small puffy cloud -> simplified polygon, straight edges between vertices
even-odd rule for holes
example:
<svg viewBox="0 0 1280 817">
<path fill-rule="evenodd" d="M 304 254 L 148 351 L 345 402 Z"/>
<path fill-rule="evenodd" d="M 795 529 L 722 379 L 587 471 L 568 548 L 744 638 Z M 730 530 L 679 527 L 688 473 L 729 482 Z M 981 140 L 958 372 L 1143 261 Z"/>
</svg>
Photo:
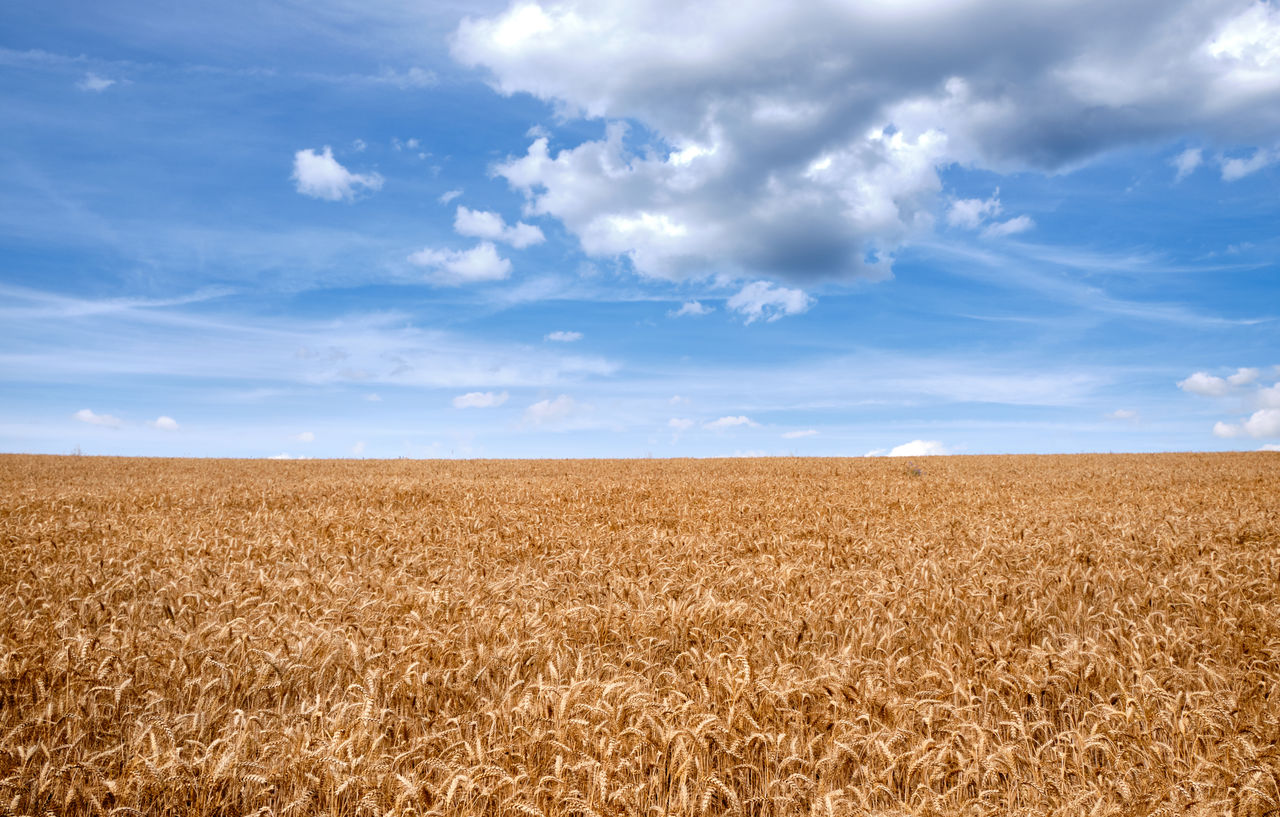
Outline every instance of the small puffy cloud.
<svg viewBox="0 0 1280 817">
<path fill-rule="evenodd" d="M 811 429 L 807 429 L 803 430 L 795 430 L 786 432 L 781 435 L 785 439 L 797 439 L 815 436 L 819 433 L 817 430 Z"/>
<path fill-rule="evenodd" d="M 1280 409 L 1269 408 L 1256 411 L 1248 418 L 1239 424 L 1232 424 L 1217 422 L 1213 428 L 1213 432 L 1217 437 L 1232 438 L 1246 435 L 1255 438 L 1263 438 L 1280 437 Z"/>
<path fill-rule="evenodd" d="M 687 418 L 671 418 L 668 422 L 668 427 L 678 432 L 682 431 L 686 431 L 693 427 L 695 423 L 694 420 Z"/>
<path fill-rule="evenodd" d="M 1235 181 L 1252 174 L 1280 160 L 1280 151 L 1275 151 L 1259 148 L 1249 158 L 1229 158 L 1223 157 L 1221 161 L 1221 174 L 1224 181 Z"/>
<path fill-rule="evenodd" d="M 739 415 L 740 416 L 725 416 L 709 422 L 704 425 L 705 429 L 718 431 L 741 426 L 755 427 L 760 425 L 747 417 Z"/>
<path fill-rule="evenodd" d="M 674 395 L 668 400 L 668 404 L 673 406 L 677 405 L 686 404 L 689 402 L 689 399 L 680 395 Z"/>
<path fill-rule="evenodd" d="M 383 186 L 383 177 L 377 173 L 361 174 L 350 172 L 335 159 L 329 146 L 325 146 L 320 154 L 311 149 L 300 150 L 295 153 L 294 166 L 292 177 L 300 194 L 329 201 L 353 200 L 360 190 L 377 191 Z"/>
<path fill-rule="evenodd" d="M 316 435 L 310 431 L 304 431 L 291 437 L 293 440 L 306 443 L 314 442 Z"/>
<path fill-rule="evenodd" d="M 1256 395 L 1257 404 L 1263 408 L 1280 408 L 1280 383 L 1276 383 L 1272 387 L 1259 389 Z"/>
<path fill-rule="evenodd" d="M 989 199 L 961 199 L 952 201 L 946 215 L 947 224 L 972 229 L 977 229 L 988 218 L 999 214 L 1002 208 L 999 198 L 998 188 Z"/>
<path fill-rule="evenodd" d="M 500 406 L 507 401 L 509 396 L 507 391 L 501 392 L 470 392 L 453 398 L 452 405 L 457 409 L 472 408 L 488 408 Z"/>
<path fill-rule="evenodd" d="M 499 255 L 493 243 L 485 241 L 468 250 L 457 251 L 425 248 L 408 256 L 408 262 L 433 270 L 432 281 L 439 285 L 452 286 L 470 283 L 503 280 L 511 274 L 511 262 Z"/>
<path fill-rule="evenodd" d="M 516 249 L 521 249 L 544 242 L 545 238 L 539 227 L 521 222 L 508 226 L 500 214 L 490 211 L 472 210 L 464 206 L 459 206 L 455 213 L 454 229 L 460 235 L 497 241 L 509 244 Z"/>
<path fill-rule="evenodd" d="M 446 205 L 455 199 L 462 195 L 463 191 L 460 189 L 454 189 L 445 192 L 439 196 L 438 201 L 442 204 Z"/>
<path fill-rule="evenodd" d="M 75 86 L 81 90 L 92 92 L 99 93 L 116 84 L 116 80 L 102 77 L 92 72 L 88 72 Z"/>
<path fill-rule="evenodd" d="M 1021 215 L 1006 221 L 994 223 L 983 230 L 981 236 L 989 238 L 995 238 L 1004 237 L 1028 231 L 1035 227 L 1035 222 L 1030 216 Z"/>
<path fill-rule="evenodd" d="M 73 416 L 76 420 L 93 425 L 112 428 L 119 428 L 123 425 L 123 421 L 119 418 L 108 414 L 98 414 L 86 408 L 76 412 Z"/>
<path fill-rule="evenodd" d="M 162 415 L 154 420 L 149 421 L 148 425 L 158 430 L 173 432 L 180 430 L 180 425 L 171 417 Z"/>
<path fill-rule="evenodd" d="M 948 455 L 950 452 L 944 444 L 935 440 L 913 440 L 913 441 L 894 447 L 888 451 L 888 456 L 893 457 L 928 456 Z"/>
<path fill-rule="evenodd" d="M 781 287 L 766 281 L 756 281 L 745 286 L 739 292 L 728 299 L 725 305 L 730 309 L 746 316 L 746 323 L 750 324 L 763 317 L 769 323 L 784 316 L 800 314 L 806 311 L 815 303 L 815 299 L 800 290 Z"/>
<path fill-rule="evenodd" d="M 305 460 L 309 458 L 303 456 L 294 456 L 286 452 L 283 452 L 279 454 L 267 457 L 266 459 L 273 460 Z"/>
<path fill-rule="evenodd" d="M 358 441 L 351 447 L 351 453 L 358 456 L 364 454 L 366 447 L 366 443 L 363 441 Z"/>
<path fill-rule="evenodd" d="M 1188 148 L 1179 154 L 1170 163 L 1176 170 L 1175 182 L 1180 182 L 1196 170 L 1203 163 L 1203 155 L 1200 148 Z"/>
<path fill-rule="evenodd" d="M 1211 375 L 1205 372 L 1197 372 L 1176 384 L 1179 389 L 1191 393 L 1203 396 L 1221 396 L 1227 393 L 1229 385 L 1225 379 Z"/>
<path fill-rule="evenodd" d="M 577 402 L 568 395 L 561 394 L 554 399 L 544 399 L 529 406 L 524 413 L 524 419 L 526 424 L 534 426 L 547 426 L 556 425 L 589 408 Z"/>
<path fill-rule="evenodd" d="M 549 341 L 566 343 L 580 341 L 583 337 L 583 333 L 575 331 L 554 331 L 544 336 L 544 340 Z"/>
<path fill-rule="evenodd" d="M 375 393 L 370 393 L 365 395 L 364 400 L 371 402 L 381 402 L 383 398 L 379 394 Z"/>
<path fill-rule="evenodd" d="M 1247 385 L 1257 380 L 1261 373 L 1257 368 L 1239 367 L 1236 372 L 1226 378 L 1227 382 L 1233 386 L 1238 386 Z"/>
<path fill-rule="evenodd" d="M 1280 452 L 1280 443 L 1274 443 L 1270 444 L 1266 444 L 1259 448 L 1258 451 Z"/>
<path fill-rule="evenodd" d="M 1127 409 L 1118 409 L 1106 415 L 1111 419 L 1123 421 L 1132 421 L 1137 420 L 1139 415 L 1136 411 Z"/>
<path fill-rule="evenodd" d="M 367 148 L 367 143 L 362 139 L 358 138 L 352 141 L 352 149 L 356 152 L 364 152 Z"/>
<path fill-rule="evenodd" d="M 692 300 L 683 303 L 679 309 L 668 311 L 668 316 L 673 318 L 684 317 L 688 316 L 693 317 L 704 316 L 714 311 L 713 307 L 707 306 L 696 300 Z"/>
</svg>

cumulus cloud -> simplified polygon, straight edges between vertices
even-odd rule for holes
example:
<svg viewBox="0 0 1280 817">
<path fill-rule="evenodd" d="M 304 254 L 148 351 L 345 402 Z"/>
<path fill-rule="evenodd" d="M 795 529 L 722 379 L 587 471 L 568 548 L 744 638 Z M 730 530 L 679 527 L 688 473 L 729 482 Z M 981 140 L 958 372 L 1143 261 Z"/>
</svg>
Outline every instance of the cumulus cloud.
<svg viewBox="0 0 1280 817">
<path fill-rule="evenodd" d="M 92 72 L 87 72 L 83 78 L 75 86 L 81 90 L 99 93 L 116 84 L 116 80 L 102 77 Z"/>
<path fill-rule="evenodd" d="M 119 428 L 123 425 L 123 421 L 119 418 L 108 414 L 98 414 L 86 408 L 76 412 L 73 416 L 76 420 L 89 424 L 94 425 L 112 428 Z"/>
<path fill-rule="evenodd" d="M 982 231 L 982 236 L 989 238 L 999 238 L 1024 232 L 1035 228 L 1035 221 L 1027 215 L 1021 215 L 1003 222 L 993 223 Z"/>
<path fill-rule="evenodd" d="M 947 211 L 946 219 L 949 225 L 964 227 L 970 229 L 977 229 L 987 219 L 1001 213 L 1002 207 L 999 198 L 999 189 L 988 199 L 965 199 L 953 200 Z"/>
<path fill-rule="evenodd" d="M 819 431 L 812 429 L 808 429 L 804 430 L 795 430 L 786 432 L 781 435 L 785 439 L 796 439 L 814 436 L 818 435 Z"/>
<path fill-rule="evenodd" d="M 575 331 L 554 331 L 544 336 L 544 340 L 549 341 L 566 343 L 580 341 L 583 337 L 583 333 Z"/>
<path fill-rule="evenodd" d="M 1280 444 L 1265 444 L 1257 450 L 1259 451 L 1280 452 Z"/>
<path fill-rule="evenodd" d="M 1236 372 L 1226 378 L 1227 382 L 1233 386 L 1238 386 L 1247 385 L 1257 380 L 1261 373 L 1259 369 L 1250 367 L 1239 367 Z"/>
<path fill-rule="evenodd" d="M 500 392 L 470 392 L 453 398 L 452 405 L 456 408 L 488 408 L 500 406 L 508 400 L 509 394 L 505 391 Z"/>
<path fill-rule="evenodd" d="M 1252 174 L 1280 160 L 1280 151 L 1274 151 L 1263 149 L 1254 150 L 1252 155 L 1246 158 L 1228 158 L 1224 157 L 1221 161 L 1221 174 L 1224 181 L 1235 181 Z"/>
<path fill-rule="evenodd" d="M 460 189 L 453 189 L 441 194 L 438 198 L 439 203 L 447 205 L 455 199 L 462 195 L 463 191 Z"/>
<path fill-rule="evenodd" d="M 1179 389 L 1191 393 L 1203 396 L 1221 396 L 1227 393 L 1229 386 L 1228 382 L 1223 378 L 1211 375 L 1205 372 L 1197 372 L 1176 384 Z"/>
<path fill-rule="evenodd" d="M 335 159 L 330 146 L 325 146 L 320 154 L 311 149 L 300 150 L 295 153 L 292 178 L 300 194 L 329 201 L 353 200 L 361 190 L 378 191 L 383 185 L 383 177 L 377 173 L 361 174 L 350 172 Z"/>
<path fill-rule="evenodd" d="M 545 240 L 544 233 L 536 226 L 521 222 L 508 226 L 500 214 L 489 211 L 472 210 L 464 206 L 458 206 L 455 216 L 454 229 L 460 235 L 498 241 L 509 244 L 518 250 L 541 243 Z"/>
<path fill-rule="evenodd" d="M 148 425 L 158 430 L 173 432 L 180 430 L 180 425 L 171 417 L 162 415 L 153 420 L 148 422 Z"/>
<path fill-rule="evenodd" d="M 511 264 L 509 260 L 500 256 L 493 243 L 485 241 L 470 249 L 457 251 L 431 248 L 425 248 L 410 255 L 408 261 L 418 266 L 425 267 L 432 271 L 431 280 L 438 285 L 452 286 L 480 282 L 503 280 L 511 274 Z"/>
<path fill-rule="evenodd" d="M 693 300 L 682 303 L 684 304 L 678 309 L 668 311 L 668 316 L 673 318 L 684 317 L 697 317 L 706 315 L 714 311 L 714 308 L 703 304 L 699 301 Z"/>
<path fill-rule="evenodd" d="M 719 431 L 740 426 L 757 427 L 759 424 L 744 416 L 724 416 L 703 425 L 705 429 Z"/>
<path fill-rule="evenodd" d="M 529 211 L 560 219 L 590 255 L 627 257 L 641 274 L 676 279 L 725 272 L 744 278 L 887 277 L 896 247 L 930 229 L 940 190 L 938 168 L 954 163 L 997 172 L 1065 169 L 1115 148 L 1192 135 L 1220 144 L 1270 148 L 1280 134 L 1280 12 L 1275 4 L 1242 0 L 1141 0 L 1120 4 L 1098 0 L 1010 4 L 1005 2 L 762 4 L 562 0 L 518 3 L 497 14 L 463 20 L 451 41 L 456 60 L 487 71 L 495 88 L 506 95 L 526 92 L 554 104 L 562 117 L 587 116 L 606 121 L 606 135 L 553 153 L 544 137 L 494 170 L 527 197 Z M 626 137 L 625 121 L 641 124 L 639 140 Z"/>
<path fill-rule="evenodd" d="M 692 428 L 695 424 L 694 420 L 687 418 L 671 418 L 668 422 L 668 427 L 678 432 L 686 431 Z"/>
<path fill-rule="evenodd" d="M 1187 148 L 1170 162 L 1176 170 L 1175 182 L 1180 182 L 1196 170 L 1203 162 L 1202 150 L 1198 148 Z"/>
<path fill-rule="evenodd" d="M 1247 436 L 1255 438 L 1263 438 L 1280 437 L 1280 409 L 1269 408 L 1259 410 L 1255 412 L 1242 422 L 1234 424 L 1219 422 L 1214 425 L 1213 432 L 1216 436 L 1228 438 Z"/>
<path fill-rule="evenodd" d="M 559 426 L 576 416 L 589 410 L 589 407 L 577 402 L 570 396 L 562 394 L 554 399 L 544 399 L 529 406 L 524 413 L 525 424 L 536 427 Z"/>
<path fill-rule="evenodd" d="M 1280 408 L 1280 383 L 1277 383 L 1268 388 L 1260 388 L 1256 395 L 1256 401 L 1259 406 L 1265 408 Z"/>
<path fill-rule="evenodd" d="M 896 446 L 889 450 L 887 456 L 894 457 L 925 456 L 931 456 L 946 455 L 950 453 L 949 449 L 940 441 L 932 440 L 915 440 Z"/>
<path fill-rule="evenodd" d="M 800 290 L 781 287 L 765 281 L 757 281 L 744 286 L 741 290 L 726 301 L 727 308 L 745 315 L 748 324 L 762 318 L 768 323 L 785 316 L 799 314 L 806 311 L 815 303 L 815 299 Z"/>
<path fill-rule="evenodd" d="M 1118 409 L 1106 415 L 1111 419 L 1122 421 L 1134 421 L 1138 419 L 1139 416 L 1137 411 L 1126 409 Z"/>
</svg>

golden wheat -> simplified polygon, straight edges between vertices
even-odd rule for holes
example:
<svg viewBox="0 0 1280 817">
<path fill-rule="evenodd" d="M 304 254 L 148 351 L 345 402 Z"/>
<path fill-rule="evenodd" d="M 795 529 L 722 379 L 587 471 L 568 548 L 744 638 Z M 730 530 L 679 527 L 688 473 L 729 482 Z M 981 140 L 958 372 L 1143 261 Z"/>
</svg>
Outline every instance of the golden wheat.
<svg viewBox="0 0 1280 817">
<path fill-rule="evenodd" d="M 251 462 L 0 456 L 0 810 L 13 814 L 372 815 L 1007 815 L 1280 815 L 1280 455 L 1225 455 L 930 458 L 921 474 L 897 460 L 418 462 Z"/>
</svg>

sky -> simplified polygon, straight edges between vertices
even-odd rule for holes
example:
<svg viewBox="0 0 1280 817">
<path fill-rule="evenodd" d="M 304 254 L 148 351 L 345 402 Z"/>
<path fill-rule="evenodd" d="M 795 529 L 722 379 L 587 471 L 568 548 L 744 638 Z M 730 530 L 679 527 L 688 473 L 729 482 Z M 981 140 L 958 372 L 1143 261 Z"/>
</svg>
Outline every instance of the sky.
<svg viewBox="0 0 1280 817">
<path fill-rule="evenodd" d="M 150 0 L 49 3 L 0 5 L 0 452 L 307 458 L 814 456 L 1280 450 L 1280 3 L 1249 0 L 853 1 L 798 4 L 647 2 L 480 3 L 330 0 L 180 4 Z"/>
</svg>

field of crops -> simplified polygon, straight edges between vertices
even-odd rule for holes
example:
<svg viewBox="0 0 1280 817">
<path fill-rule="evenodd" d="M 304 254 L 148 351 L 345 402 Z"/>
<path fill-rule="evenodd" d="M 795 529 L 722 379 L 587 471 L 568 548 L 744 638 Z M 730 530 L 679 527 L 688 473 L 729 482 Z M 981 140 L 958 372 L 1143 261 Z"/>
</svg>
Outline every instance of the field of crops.
<svg viewBox="0 0 1280 817">
<path fill-rule="evenodd" d="M 394 462 L 283 462 L 0 456 L 0 814 L 510 815 L 1264 815 L 1280 811 L 1280 455 L 1262 454 L 822 460 Z"/>
</svg>

